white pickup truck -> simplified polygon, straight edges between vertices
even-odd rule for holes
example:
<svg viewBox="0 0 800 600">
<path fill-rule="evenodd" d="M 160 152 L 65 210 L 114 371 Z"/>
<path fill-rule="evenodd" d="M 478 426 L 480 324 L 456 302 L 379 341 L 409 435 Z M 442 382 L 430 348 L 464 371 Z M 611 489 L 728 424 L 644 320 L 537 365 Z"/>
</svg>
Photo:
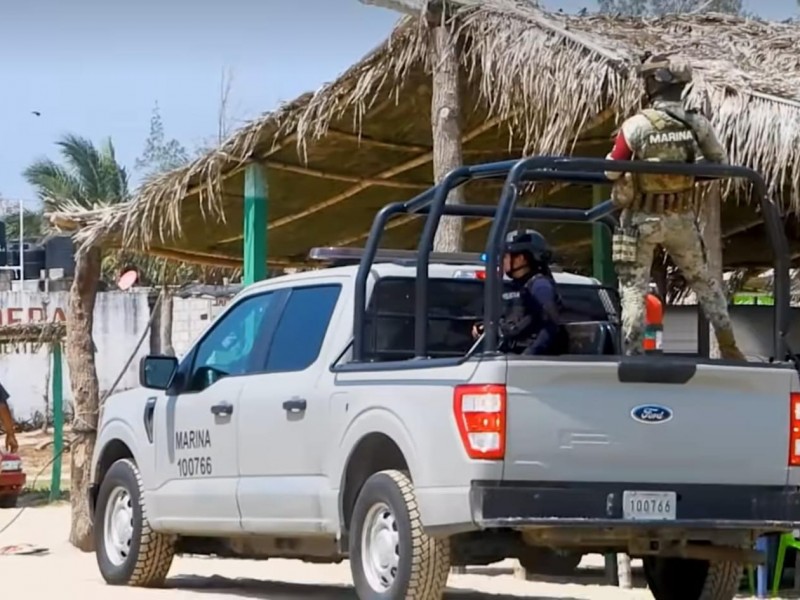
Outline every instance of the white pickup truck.
<svg viewBox="0 0 800 600">
<path fill-rule="evenodd" d="M 590 278 L 557 271 L 555 278 L 565 303 L 564 318 L 571 342 L 568 355 L 555 357 L 507 356 L 472 342 L 471 326 L 486 316 L 490 273 L 476 257 L 424 255 L 425 276 L 421 283 L 418 259 L 382 257 L 374 243 L 359 267 L 343 266 L 280 277 L 250 286 L 240 293 L 182 359 L 152 356 L 141 361 L 141 388 L 112 396 L 105 404 L 97 440 L 91 497 L 100 570 L 107 583 L 143 586 L 161 585 L 176 552 L 250 558 L 288 557 L 317 562 L 349 561 L 358 598 L 433 600 L 442 596 L 451 566 L 486 564 L 512 557 L 535 570 L 538 561 L 579 556 L 585 552 L 623 552 L 643 558 L 648 585 L 656 600 L 731 600 L 738 590 L 743 565 L 758 559 L 752 545 L 760 534 L 790 530 L 800 524 L 800 382 L 793 362 L 735 364 L 695 357 L 620 357 L 616 293 Z M 426 286 L 425 357 L 418 357 L 419 287 Z"/>
</svg>

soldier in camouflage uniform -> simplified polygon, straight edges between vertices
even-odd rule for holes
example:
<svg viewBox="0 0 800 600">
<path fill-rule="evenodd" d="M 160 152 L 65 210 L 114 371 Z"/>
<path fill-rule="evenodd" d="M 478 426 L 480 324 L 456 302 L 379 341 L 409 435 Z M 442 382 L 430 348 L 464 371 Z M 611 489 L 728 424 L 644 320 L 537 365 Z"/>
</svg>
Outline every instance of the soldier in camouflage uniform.
<svg viewBox="0 0 800 600">
<path fill-rule="evenodd" d="M 615 182 L 611 200 L 623 210 L 620 218 L 621 228 L 615 236 L 615 262 L 621 286 L 624 337 L 627 354 L 641 354 L 645 323 L 645 297 L 647 293 L 654 250 L 659 243 L 667 250 L 693 290 L 706 316 L 713 325 L 723 359 L 745 359 L 736 344 L 724 294 L 718 281 L 709 274 L 705 249 L 696 219 L 694 177 L 679 175 L 625 174 L 610 171 L 607 176 Z M 682 92 L 692 78 L 691 67 L 686 63 L 670 60 L 664 56 L 651 56 L 639 67 L 651 107 L 624 121 L 608 160 L 644 160 L 678 162 L 696 162 L 698 149 L 706 161 L 725 164 L 727 157 L 708 120 L 701 114 L 683 109 Z"/>
</svg>

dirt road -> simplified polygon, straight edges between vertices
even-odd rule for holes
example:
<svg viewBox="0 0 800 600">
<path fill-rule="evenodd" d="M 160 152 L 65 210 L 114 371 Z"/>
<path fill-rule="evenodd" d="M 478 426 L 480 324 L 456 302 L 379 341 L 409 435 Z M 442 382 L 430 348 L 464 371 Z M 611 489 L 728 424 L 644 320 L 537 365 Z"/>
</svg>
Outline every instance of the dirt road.
<svg viewBox="0 0 800 600">
<path fill-rule="evenodd" d="M 252 599 L 275 600 L 355 600 L 351 585 L 348 565 L 310 565 L 295 561 L 274 560 L 257 562 L 198 558 L 179 558 L 173 565 L 167 590 L 148 590 L 121 588 L 113 590 L 116 597 L 140 600 L 217 600 Z M 94 555 L 80 553 L 68 544 L 69 511 L 67 506 L 28 509 L 0 538 L 0 547 L 16 544 L 34 544 L 49 547 L 49 554 L 38 556 L 0 556 L 0 571 L 3 575 L 4 597 L 26 598 L 35 595 L 45 597 L 50 594 L 90 600 L 107 598 L 110 591 L 98 575 Z M 642 600 L 653 598 L 646 589 L 625 590 L 597 585 L 589 569 L 583 568 L 577 583 L 528 582 L 516 579 L 509 573 L 511 564 L 504 564 L 490 570 L 486 569 L 465 575 L 451 575 L 447 600 L 502 600 L 522 597 L 543 600 Z M 15 515 L 16 511 L 0 510 L 0 530 Z M 597 559 L 591 557 L 583 563 L 597 565 Z"/>
</svg>

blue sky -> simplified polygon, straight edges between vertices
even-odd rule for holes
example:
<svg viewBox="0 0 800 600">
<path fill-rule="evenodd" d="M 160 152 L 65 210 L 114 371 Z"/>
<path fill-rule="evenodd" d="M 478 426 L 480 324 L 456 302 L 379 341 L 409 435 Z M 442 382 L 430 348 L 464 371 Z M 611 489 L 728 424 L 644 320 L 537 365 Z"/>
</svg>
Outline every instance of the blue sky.
<svg viewBox="0 0 800 600">
<path fill-rule="evenodd" d="M 191 149 L 216 136 L 220 75 L 225 67 L 233 72 L 229 112 L 234 121 L 246 120 L 331 80 L 384 39 L 397 19 L 394 12 L 362 5 L 356 0 L 228 0 L 211 3 L 206 0 L 69 0 L 4 0 L 0 6 L 0 140 L 0 195 L 33 203 L 34 195 L 20 174 L 32 160 L 47 155 L 56 158 L 55 140 L 65 132 L 74 132 L 97 141 L 111 135 L 122 163 L 131 166 L 143 147 L 154 102 L 159 102 L 167 133 Z M 796 0 L 746 1 L 747 9 L 771 19 L 784 19 L 796 13 Z M 549 0 L 544 6 L 572 11 L 596 7 L 594 0 Z M 30 112 L 41 111 L 40 118 Z"/>
</svg>

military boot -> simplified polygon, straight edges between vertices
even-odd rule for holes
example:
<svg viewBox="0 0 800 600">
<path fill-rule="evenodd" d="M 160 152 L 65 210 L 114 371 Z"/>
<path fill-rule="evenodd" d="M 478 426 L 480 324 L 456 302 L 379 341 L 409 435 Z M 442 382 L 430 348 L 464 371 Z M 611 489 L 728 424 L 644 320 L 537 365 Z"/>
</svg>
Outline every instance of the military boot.
<svg viewBox="0 0 800 600">
<path fill-rule="evenodd" d="M 738 347 L 735 340 L 733 332 L 731 329 L 720 329 L 715 332 L 722 358 L 728 360 L 737 360 L 746 361 L 746 358 Z"/>
</svg>

